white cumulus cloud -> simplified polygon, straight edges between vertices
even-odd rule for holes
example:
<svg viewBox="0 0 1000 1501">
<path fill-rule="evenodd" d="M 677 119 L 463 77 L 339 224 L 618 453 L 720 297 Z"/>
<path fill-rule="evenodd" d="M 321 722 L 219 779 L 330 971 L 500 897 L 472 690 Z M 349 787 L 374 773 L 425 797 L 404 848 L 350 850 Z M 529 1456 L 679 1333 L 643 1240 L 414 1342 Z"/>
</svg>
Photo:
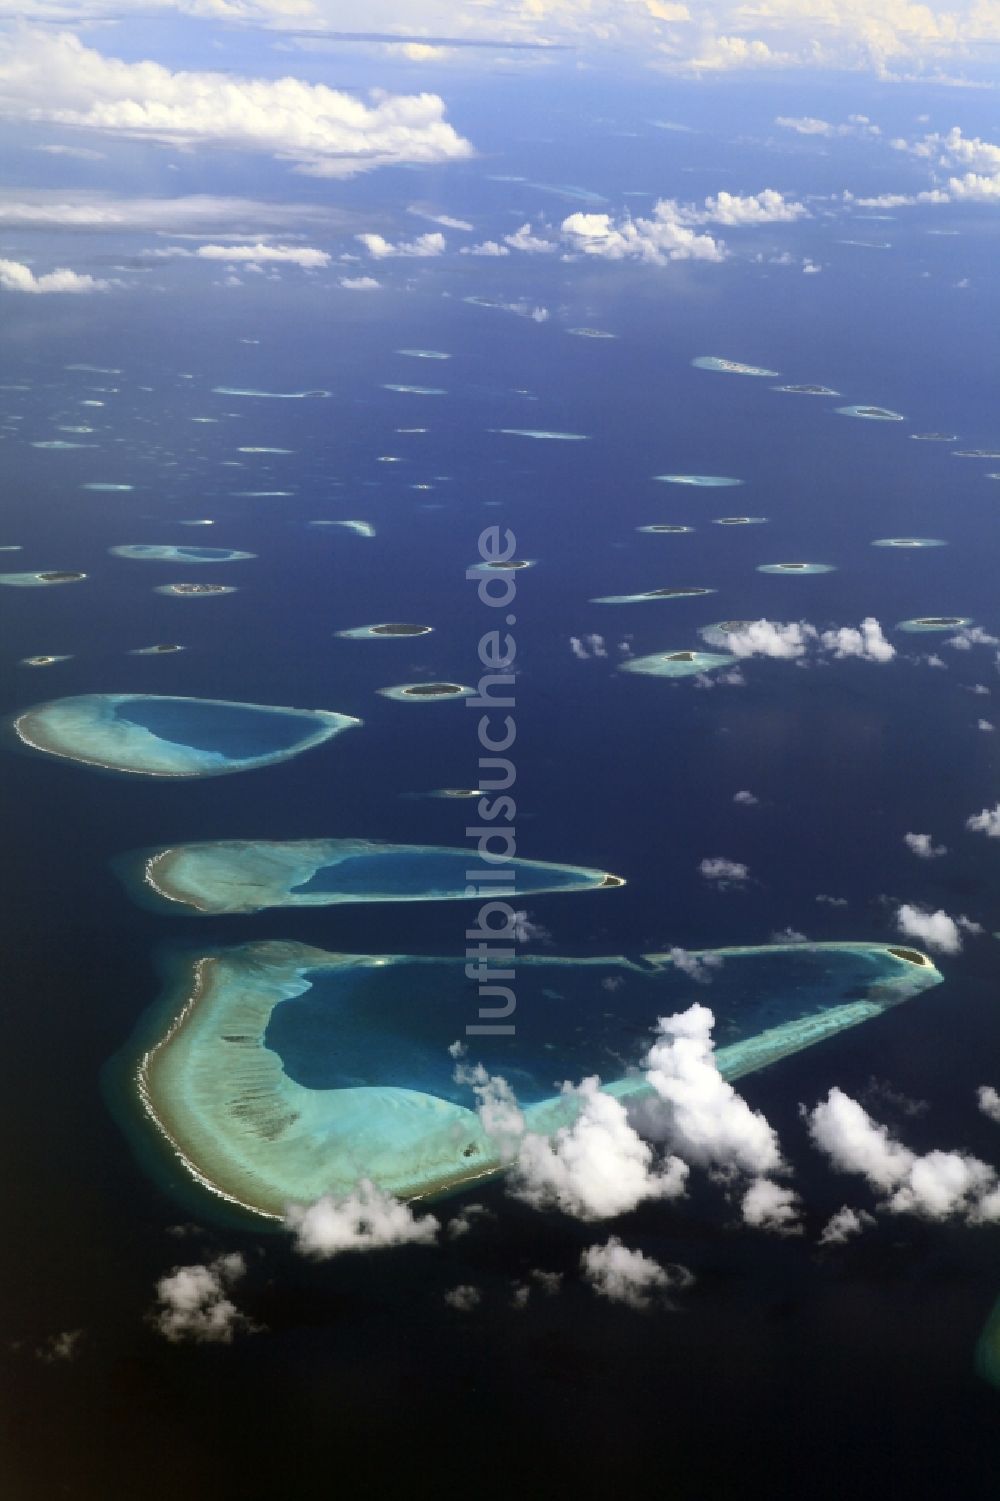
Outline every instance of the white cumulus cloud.
<svg viewBox="0 0 1000 1501">
<path fill-rule="evenodd" d="M 895 916 L 896 926 L 902 934 L 924 944 L 929 948 L 945 953 L 954 954 L 962 949 L 962 941 L 958 923 L 941 909 L 932 912 L 911 904 L 903 904 L 898 909 Z"/>
<path fill-rule="evenodd" d="M 1000 1094 L 993 1086 L 981 1086 L 977 1092 L 977 1101 L 979 1110 L 995 1123 L 1000 1124 Z"/>
<path fill-rule="evenodd" d="M 379 260 L 392 257 L 428 258 L 443 254 L 446 247 L 445 237 L 439 232 L 428 232 L 417 236 L 413 241 L 401 241 L 393 243 L 376 233 L 367 233 L 359 234 L 355 237 L 365 248 L 373 259 Z"/>
<path fill-rule="evenodd" d="M 234 1253 L 220 1257 L 206 1265 L 179 1266 L 156 1283 L 157 1306 L 150 1318 L 155 1327 L 170 1342 L 230 1343 L 239 1330 L 252 1330 L 252 1326 L 228 1296 L 229 1288 L 245 1274 L 245 1262 L 241 1255 Z"/>
<path fill-rule="evenodd" d="M 362 1180 L 351 1193 L 343 1196 L 325 1195 L 308 1205 L 290 1205 L 286 1211 L 285 1224 L 294 1233 L 296 1249 L 305 1256 L 320 1260 L 348 1251 L 361 1251 L 409 1243 L 427 1244 L 435 1241 L 439 1228 L 438 1221 L 431 1215 L 416 1216 L 407 1205 L 367 1180 Z"/>
<path fill-rule="evenodd" d="M 87 46 L 73 33 L 25 28 L 8 34 L 0 44 L 0 114 L 10 119 L 45 121 L 92 131 L 184 146 L 202 145 L 268 153 L 294 163 L 297 171 L 324 177 L 343 177 L 388 164 L 442 162 L 470 157 L 472 148 L 446 120 L 443 100 L 436 94 L 393 95 L 376 89 L 367 97 L 288 76 L 273 79 L 245 77 L 232 73 L 170 69 L 152 61 L 127 62 Z"/>
<path fill-rule="evenodd" d="M 10 259 L 0 259 L 0 289 L 11 292 L 33 294 L 65 293 L 78 294 L 107 291 L 111 285 L 109 281 L 96 278 L 88 274 L 81 274 L 67 268 L 57 268 L 51 272 L 36 275 L 28 265 Z"/>
<path fill-rule="evenodd" d="M 863 620 L 859 629 L 844 627 L 822 633 L 821 640 L 823 647 L 832 652 L 836 658 L 854 657 L 863 660 L 882 663 L 892 660 L 896 656 L 895 648 L 886 640 L 878 620 L 873 617 L 868 617 Z"/>
<path fill-rule="evenodd" d="M 732 861 L 724 857 L 707 857 L 700 862 L 698 869 L 703 878 L 718 885 L 723 889 L 730 884 L 741 884 L 749 879 L 749 868 L 743 863 Z"/>
<path fill-rule="evenodd" d="M 648 1308 L 654 1297 L 661 1296 L 669 1289 L 689 1287 L 694 1279 L 684 1267 L 672 1267 L 668 1270 L 638 1250 L 632 1250 L 625 1246 L 618 1237 L 611 1236 L 604 1245 L 594 1244 L 583 1251 L 581 1258 L 581 1267 L 584 1279 L 599 1296 L 641 1311 Z"/>
<path fill-rule="evenodd" d="M 819 1245 L 838 1245 L 859 1234 L 866 1228 L 875 1223 L 874 1216 L 863 1210 L 858 1210 L 845 1205 L 832 1216 L 823 1229 L 819 1237 Z"/>
<path fill-rule="evenodd" d="M 624 1106 L 614 1097 L 600 1091 L 597 1076 L 584 1079 L 578 1086 L 563 1085 L 563 1093 L 578 1097 L 581 1111 L 571 1126 L 560 1127 L 551 1137 L 527 1132 L 521 1142 L 512 1177 L 511 1192 L 537 1208 L 557 1208 L 583 1221 L 609 1218 L 628 1212 L 646 1199 L 675 1198 L 684 1194 L 688 1168 L 675 1156 L 658 1163 L 650 1145 L 642 1140 L 630 1123 Z"/>
<path fill-rule="evenodd" d="M 904 842 L 913 854 L 924 859 L 931 859 L 941 857 L 947 854 L 947 846 L 934 844 L 932 836 L 928 834 L 907 832 L 904 836 Z"/>
<path fill-rule="evenodd" d="M 873 1120 L 859 1103 L 836 1087 L 807 1116 L 812 1140 L 838 1170 L 863 1176 L 883 1199 L 883 1207 L 890 1212 L 940 1220 L 956 1216 L 972 1224 L 1000 1220 L 1000 1189 L 994 1169 L 975 1157 L 957 1152 L 932 1151 L 923 1155 L 915 1154 L 890 1135 L 889 1129 Z"/>
</svg>

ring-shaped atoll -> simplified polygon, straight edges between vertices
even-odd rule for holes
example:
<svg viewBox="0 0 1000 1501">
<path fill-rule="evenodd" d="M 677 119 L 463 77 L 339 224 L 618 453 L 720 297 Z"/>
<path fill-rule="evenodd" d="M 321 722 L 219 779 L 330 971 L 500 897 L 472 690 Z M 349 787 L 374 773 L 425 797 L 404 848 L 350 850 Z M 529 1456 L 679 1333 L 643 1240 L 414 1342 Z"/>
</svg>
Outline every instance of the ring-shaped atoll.
<svg viewBox="0 0 1000 1501">
<path fill-rule="evenodd" d="M 127 857 L 119 865 L 129 891 L 160 908 L 214 915 L 252 913 L 266 908 L 324 906 L 343 903 L 452 900 L 483 896 L 469 887 L 469 853 L 467 848 L 397 844 L 359 839 L 318 839 L 289 841 L 243 840 L 179 845 Z M 519 858 L 511 862 L 517 894 L 593 890 L 625 883 L 601 870 Z"/>
<path fill-rule="evenodd" d="M 264 1216 L 282 1218 L 288 1204 L 351 1191 L 362 1178 L 407 1199 L 443 1192 L 502 1171 L 502 1155 L 454 1074 L 446 1040 L 463 1035 L 470 1009 L 464 959 L 332 953 L 295 943 L 272 942 L 212 951 L 178 963 L 173 984 L 119 1059 L 119 1074 L 132 1104 L 131 1121 L 154 1126 L 171 1157 L 212 1194 Z M 635 961 L 619 956 L 586 960 L 520 956 L 518 968 L 519 1014 L 516 1054 L 504 1039 L 482 1037 L 475 1059 L 512 1082 L 531 1132 L 548 1135 L 576 1119 L 580 1097 L 553 1091 L 553 1079 L 585 1077 L 611 1058 L 621 1058 L 622 1076 L 603 1084 L 606 1093 L 638 1106 L 652 1092 L 638 1066 L 649 1039 L 636 1036 L 635 1015 L 654 1020 L 689 1004 L 689 981 L 666 954 L 648 954 Z M 878 1016 L 942 980 L 932 962 L 914 949 L 872 944 L 830 943 L 714 949 L 712 1006 L 716 1016 L 717 1066 L 725 1079 L 736 1080 Z"/>
<path fill-rule="evenodd" d="M 250 552 L 227 548 L 201 547 L 167 544 L 124 544 L 111 547 L 108 551 L 114 556 L 139 561 L 202 564 L 220 563 L 252 559 L 258 555 Z"/>
<path fill-rule="evenodd" d="M 136 694 L 87 694 L 54 700 L 23 711 L 14 721 L 14 729 L 24 746 L 86 766 L 115 772 L 160 777 L 200 777 L 224 774 L 264 766 L 290 758 L 361 722 L 355 718 L 327 710 L 306 710 L 200 698 Z"/>
</svg>

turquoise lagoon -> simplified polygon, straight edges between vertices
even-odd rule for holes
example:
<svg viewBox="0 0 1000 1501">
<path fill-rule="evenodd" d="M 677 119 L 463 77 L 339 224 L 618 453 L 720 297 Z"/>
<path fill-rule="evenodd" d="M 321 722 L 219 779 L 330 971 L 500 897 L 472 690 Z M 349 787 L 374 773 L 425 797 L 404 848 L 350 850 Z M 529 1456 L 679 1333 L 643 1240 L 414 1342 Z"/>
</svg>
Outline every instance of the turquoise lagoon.
<svg viewBox="0 0 1000 1501">
<path fill-rule="evenodd" d="M 347 902 L 379 902 L 457 899 L 481 895 L 478 886 L 469 887 L 469 879 L 486 881 L 488 870 L 471 871 L 469 849 L 384 843 L 360 839 L 319 839 L 296 841 L 226 841 L 181 845 L 129 858 L 122 867 L 128 886 L 161 907 L 207 914 L 256 912 L 270 907 L 323 906 Z M 624 885 L 621 878 L 599 870 L 525 859 L 511 861 L 516 883 L 504 882 L 505 893 L 577 891 Z"/>
<path fill-rule="evenodd" d="M 281 1217 L 287 1204 L 350 1191 L 362 1177 L 405 1198 L 441 1193 L 501 1171 L 503 1164 L 464 1087 L 456 1085 L 449 1045 L 479 1021 L 477 993 L 465 976 L 465 959 L 338 954 L 293 943 L 273 942 L 216 950 L 187 963 L 127 1050 L 133 1102 L 192 1176 L 212 1193 L 264 1216 Z M 517 1038 L 473 1037 L 469 1058 L 506 1077 L 524 1108 L 529 1129 L 547 1135 L 574 1119 L 579 1101 L 558 1091 L 561 1081 L 599 1072 L 609 1093 L 637 1103 L 650 1093 L 639 1066 L 658 1017 L 688 1008 L 694 986 L 665 954 L 587 959 L 520 957 L 517 972 Z M 697 989 L 716 1014 L 717 1063 L 725 1078 L 738 1079 L 887 1011 L 943 979 L 929 959 L 913 949 L 869 943 L 777 945 L 713 950 L 712 986 Z"/>
<path fill-rule="evenodd" d="M 296 709 L 198 698 L 131 694 L 92 694 L 62 698 L 27 709 L 13 723 L 20 741 L 28 747 L 87 766 L 116 772 L 165 777 L 201 777 L 240 771 L 285 760 L 361 722 L 333 711 Z"/>
</svg>

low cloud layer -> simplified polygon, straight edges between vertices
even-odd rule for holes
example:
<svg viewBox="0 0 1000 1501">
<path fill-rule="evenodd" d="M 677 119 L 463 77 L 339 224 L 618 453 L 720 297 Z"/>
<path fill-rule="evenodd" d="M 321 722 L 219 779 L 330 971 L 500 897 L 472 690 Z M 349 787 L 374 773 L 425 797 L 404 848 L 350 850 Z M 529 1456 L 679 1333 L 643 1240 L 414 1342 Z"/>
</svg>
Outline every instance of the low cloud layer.
<svg viewBox="0 0 1000 1501">
<path fill-rule="evenodd" d="M 470 157 L 472 148 L 445 119 L 444 101 L 434 93 L 395 95 L 376 90 L 368 98 L 293 77 L 254 78 L 219 72 L 173 70 L 152 61 L 128 62 L 88 46 L 72 33 L 23 28 L 0 39 L 0 117 L 56 123 L 101 135 L 141 139 L 185 147 L 200 145 L 267 153 L 292 163 L 297 171 L 323 177 L 346 177 L 384 165 L 438 163 Z"/>
</svg>

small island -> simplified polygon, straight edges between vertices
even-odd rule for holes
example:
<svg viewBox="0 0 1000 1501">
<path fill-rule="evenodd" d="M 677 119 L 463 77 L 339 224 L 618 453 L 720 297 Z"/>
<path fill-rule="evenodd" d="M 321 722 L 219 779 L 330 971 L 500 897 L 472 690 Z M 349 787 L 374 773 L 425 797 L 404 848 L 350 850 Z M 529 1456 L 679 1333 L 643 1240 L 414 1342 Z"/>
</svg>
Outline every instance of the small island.
<svg viewBox="0 0 1000 1501">
<path fill-rule="evenodd" d="M 358 640 L 401 637 L 405 638 L 422 636 L 433 632 L 433 627 L 425 625 L 405 623 L 382 623 L 373 625 L 352 628 L 339 631 L 335 633 L 339 638 Z"/>
<path fill-rule="evenodd" d="M 83 572 L 60 570 L 48 570 L 35 572 L 0 573 L 0 584 L 12 587 L 38 587 L 65 584 L 84 580 L 88 576 Z"/>
<path fill-rule="evenodd" d="M 613 596 L 593 597 L 590 603 L 613 604 L 629 604 L 657 600 L 704 596 L 717 592 L 713 589 L 699 586 L 677 586 L 660 588 L 635 594 Z"/>
<path fill-rule="evenodd" d="M 797 573 L 802 574 L 822 574 L 834 571 L 834 565 L 795 561 L 758 565 L 757 571 L 769 574 Z"/>
<path fill-rule="evenodd" d="M 701 675 L 736 664 L 738 660 L 735 656 L 689 649 L 678 649 L 672 651 L 625 659 L 620 665 L 619 671 L 643 675 L 677 678 Z"/>
<path fill-rule="evenodd" d="M 780 372 L 735 361 L 726 358 L 713 356 L 701 356 L 692 360 L 691 364 L 695 368 L 722 373 L 730 373 L 761 378 L 776 379 L 780 378 Z"/>
<path fill-rule="evenodd" d="M 873 541 L 871 545 L 876 547 L 910 549 L 932 548 L 948 545 L 941 539 L 903 537 L 901 538 L 884 538 Z"/>
<path fill-rule="evenodd" d="M 174 596 L 202 596 L 228 594 L 236 591 L 236 586 L 230 586 L 212 583 L 190 582 L 178 582 L 170 584 L 155 586 L 155 592 L 162 594 Z"/>
<path fill-rule="evenodd" d="M 928 616 L 913 618 L 899 622 L 898 629 L 913 633 L 949 631 L 957 630 L 971 626 L 973 622 L 972 617 L 944 616 Z"/>
<path fill-rule="evenodd" d="M 395 685 L 377 690 L 383 696 L 396 701 L 409 702 L 434 702 L 469 697 L 476 691 L 472 688 L 451 682 L 439 682 L 417 683 Z"/>
<path fill-rule="evenodd" d="M 727 476 L 696 474 L 664 474 L 652 476 L 656 481 L 666 483 L 697 487 L 713 488 L 739 486 L 745 483 L 744 479 Z"/>
<path fill-rule="evenodd" d="M 878 421 L 905 421 L 905 416 L 888 409 L 872 405 L 850 405 L 835 409 L 838 414 L 856 418 Z"/>
</svg>

